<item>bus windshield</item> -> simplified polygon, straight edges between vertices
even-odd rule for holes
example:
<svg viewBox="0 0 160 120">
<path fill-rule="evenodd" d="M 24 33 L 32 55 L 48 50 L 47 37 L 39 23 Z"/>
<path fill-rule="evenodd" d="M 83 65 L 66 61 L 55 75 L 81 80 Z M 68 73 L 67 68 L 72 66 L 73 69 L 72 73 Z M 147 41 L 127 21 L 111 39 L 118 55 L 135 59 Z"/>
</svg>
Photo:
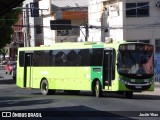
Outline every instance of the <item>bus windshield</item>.
<svg viewBox="0 0 160 120">
<path fill-rule="evenodd" d="M 145 51 L 141 50 L 143 51 L 131 50 L 120 50 L 118 56 L 118 72 L 121 74 L 130 74 L 134 75 L 133 74 L 137 76 L 148 75 L 152 75 L 153 73 L 153 51 L 149 50 L 150 51 Z"/>
</svg>

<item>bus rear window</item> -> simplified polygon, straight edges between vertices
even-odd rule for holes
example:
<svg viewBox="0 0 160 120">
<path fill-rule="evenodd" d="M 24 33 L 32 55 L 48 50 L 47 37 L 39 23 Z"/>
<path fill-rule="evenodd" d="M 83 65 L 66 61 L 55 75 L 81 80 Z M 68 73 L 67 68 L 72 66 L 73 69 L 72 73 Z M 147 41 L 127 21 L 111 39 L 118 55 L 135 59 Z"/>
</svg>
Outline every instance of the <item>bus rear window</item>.
<svg viewBox="0 0 160 120">
<path fill-rule="evenodd" d="M 24 51 L 20 51 L 19 54 L 19 66 L 22 67 L 24 66 L 24 54 L 25 52 Z"/>
</svg>

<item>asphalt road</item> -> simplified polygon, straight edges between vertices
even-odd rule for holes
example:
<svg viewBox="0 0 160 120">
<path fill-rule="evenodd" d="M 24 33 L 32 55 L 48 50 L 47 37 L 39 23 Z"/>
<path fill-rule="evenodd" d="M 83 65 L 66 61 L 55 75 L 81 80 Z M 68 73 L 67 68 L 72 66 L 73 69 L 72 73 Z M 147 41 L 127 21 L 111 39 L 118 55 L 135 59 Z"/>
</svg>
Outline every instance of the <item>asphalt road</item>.
<svg viewBox="0 0 160 120">
<path fill-rule="evenodd" d="M 160 89 L 158 85 L 157 86 L 154 92 L 150 92 L 136 93 L 134 94 L 133 99 L 127 99 L 122 95 L 118 95 L 114 93 L 105 93 L 104 97 L 100 98 L 95 98 L 97 97 L 92 96 L 91 92 L 82 91 L 79 95 L 70 95 L 65 93 L 61 91 L 56 92 L 56 94 L 54 95 L 45 96 L 41 95 L 40 90 L 24 89 L 17 87 L 14 80 L 12 80 L 11 75 L 6 75 L 4 71 L 0 68 L 0 112 L 7 111 L 17 112 L 18 109 L 21 114 L 22 112 L 27 111 L 42 112 L 42 117 L 44 118 L 45 116 L 49 117 L 53 117 L 59 119 L 69 119 L 73 118 L 80 119 L 84 118 L 87 119 L 109 119 L 130 119 L 134 120 L 141 119 L 147 120 L 148 119 L 160 119 Z M 157 117 L 151 117 L 151 115 L 155 115 Z M 143 116 L 145 115 L 145 117 L 140 117 L 140 115 Z"/>
</svg>

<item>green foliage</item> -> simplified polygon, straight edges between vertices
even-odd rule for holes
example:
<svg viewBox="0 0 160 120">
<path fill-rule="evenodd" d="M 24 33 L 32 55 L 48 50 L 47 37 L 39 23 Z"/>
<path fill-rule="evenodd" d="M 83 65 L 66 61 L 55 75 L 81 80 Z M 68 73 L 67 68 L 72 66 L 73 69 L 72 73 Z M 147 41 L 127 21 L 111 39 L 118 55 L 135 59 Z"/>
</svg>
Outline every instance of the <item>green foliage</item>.
<svg viewBox="0 0 160 120">
<path fill-rule="evenodd" d="M 0 17 L 0 49 L 4 47 L 5 45 L 10 43 L 11 41 L 11 35 L 13 34 L 13 30 L 12 25 L 13 25 L 17 22 L 18 18 L 18 16 L 21 12 L 21 10 L 19 9 L 15 10 L 12 10 L 5 14 L 1 16 Z"/>
</svg>

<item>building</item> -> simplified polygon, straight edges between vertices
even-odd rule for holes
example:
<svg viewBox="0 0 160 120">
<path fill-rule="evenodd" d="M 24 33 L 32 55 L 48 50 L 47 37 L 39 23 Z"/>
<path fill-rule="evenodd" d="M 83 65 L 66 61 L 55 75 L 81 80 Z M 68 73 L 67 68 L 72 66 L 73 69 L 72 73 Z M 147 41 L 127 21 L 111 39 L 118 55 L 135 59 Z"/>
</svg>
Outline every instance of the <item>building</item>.
<svg viewBox="0 0 160 120">
<path fill-rule="evenodd" d="M 113 41 L 118 42 L 124 41 L 133 42 L 141 42 L 150 43 L 155 45 L 155 74 L 160 75 L 160 61 L 160 33 L 159 35 L 160 28 L 160 24 L 159 20 L 160 14 L 159 15 L 160 9 L 160 0 L 27 0 L 23 2 L 24 12 L 24 19 L 23 23 L 27 26 L 23 28 L 25 39 L 25 46 L 38 46 L 42 44 L 48 45 L 52 44 L 56 42 L 65 42 L 86 41 L 109 42 Z M 51 30 L 50 25 L 51 27 L 51 21 L 56 21 L 59 20 L 70 20 L 70 24 L 75 27 L 69 30 L 67 29 L 57 29 Z M 35 8 L 39 8 L 38 12 Z"/>
<path fill-rule="evenodd" d="M 27 0 L 23 2 L 23 21 L 24 25 L 23 30 L 25 41 L 25 46 L 39 46 L 43 44 L 48 45 L 52 44 L 56 42 L 66 42 L 85 41 L 87 36 L 85 35 L 86 31 L 85 27 L 88 23 L 88 1 L 86 0 L 80 0 L 82 1 L 76 0 L 62 0 L 64 1 L 56 0 Z M 75 27 L 71 29 L 70 30 L 62 29 L 51 30 L 50 25 L 50 21 L 54 21 L 55 20 L 67 20 L 71 21 L 71 25 Z"/>
<path fill-rule="evenodd" d="M 24 36 L 25 42 L 24 46 L 39 46 L 43 44 L 44 44 L 43 31 L 43 9 L 42 12 L 39 8 L 39 1 L 41 0 L 25 0 L 23 3 L 23 8 L 22 6 L 23 12 L 23 31 L 22 29 Z M 46 7 L 48 7 L 47 5 Z"/>
<path fill-rule="evenodd" d="M 88 23 L 88 1 L 86 0 L 62 0 L 64 1 L 56 0 L 51 0 L 51 9 L 50 7 L 51 12 L 52 20 L 70 20 L 70 25 L 73 26 L 72 29 L 61 29 L 57 28 L 57 30 L 53 30 L 53 33 L 55 37 L 55 42 L 70 42 L 85 41 L 86 37 L 86 32 L 85 27 Z"/>
<path fill-rule="evenodd" d="M 88 12 L 89 18 L 88 17 L 89 22 L 89 26 L 94 25 L 100 26 L 99 29 L 90 29 L 89 32 L 89 41 L 100 41 L 104 42 L 117 41 L 140 42 L 150 43 L 155 46 L 155 77 L 160 75 L 160 31 L 160 20 L 159 22 L 160 14 L 160 1 L 158 0 L 89 0 L 89 8 Z M 108 30 L 105 29 L 108 28 Z"/>
<path fill-rule="evenodd" d="M 156 0 L 97 0 L 62 0 L 64 1 L 56 0 L 27 0 L 23 2 L 24 12 L 24 27 L 23 32 L 28 34 L 25 35 L 26 40 L 30 46 L 36 46 L 42 44 L 51 44 L 55 42 L 68 41 L 78 41 L 80 37 L 84 37 L 86 33 L 85 34 L 85 30 L 78 29 L 68 30 L 50 30 L 50 20 L 71 20 L 71 25 L 86 28 L 86 24 L 88 24 L 89 32 L 88 41 L 99 41 L 106 42 L 111 40 L 114 41 L 138 41 L 155 44 L 155 53 L 160 52 L 160 48 L 158 45 L 160 42 L 160 37 L 159 30 L 160 32 L 159 21 L 160 13 L 159 2 Z M 35 6 L 30 6 L 34 3 L 37 3 L 39 10 L 38 16 L 34 17 L 31 16 L 33 10 L 31 8 Z M 38 27 L 35 26 L 41 26 L 38 28 L 41 28 L 40 32 L 36 32 Z M 84 41 L 84 38 L 81 39 Z M 82 36 L 82 32 L 84 35 Z"/>
<path fill-rule="evenodd" d="M 14 24 L 16 25 L 11 26 L 13 27 L 14 34 L 13 32 L 12 39 L 12 40 L 9 46 L 9 52 L 10 60 L 15 61 L 16 61 L 16 59 L 18 47 L 23 47 L 24 45 L 24 37 L 22 32 L 23 24 L 22 14 L 20 14 L 19 17 L 18 21 Z"/>
<path fill-rule="evenodd" d="M 89 0 L 89 13 L 88 11 L 89 17 L 89 25 L 93 25 L 98 24 L 96 25 L 101 26 L 101 29 L 99 29 L 100 34 L 99 35 L 99 41 L 104 41 L 108 40 L 108 38 L 112 39 L 114 41 L 124 41 L 122 40 L 129 41 L 138 41 L 150 43 L 155 44 L 155 40 L 157 44 L 157 42 L 160 37 L 159 30 L 160 30 L 159 23 L 160 12 L 160 8 L 157 8 L 156 3 L 156 1 L 150 0 L 100 0 Z M 93 37 L 95 34 L 91 32 L 90 31 L 89 37 Z M 106 28 L 108 28 L 108 32 L 103 31 Z"/>
</svg>

